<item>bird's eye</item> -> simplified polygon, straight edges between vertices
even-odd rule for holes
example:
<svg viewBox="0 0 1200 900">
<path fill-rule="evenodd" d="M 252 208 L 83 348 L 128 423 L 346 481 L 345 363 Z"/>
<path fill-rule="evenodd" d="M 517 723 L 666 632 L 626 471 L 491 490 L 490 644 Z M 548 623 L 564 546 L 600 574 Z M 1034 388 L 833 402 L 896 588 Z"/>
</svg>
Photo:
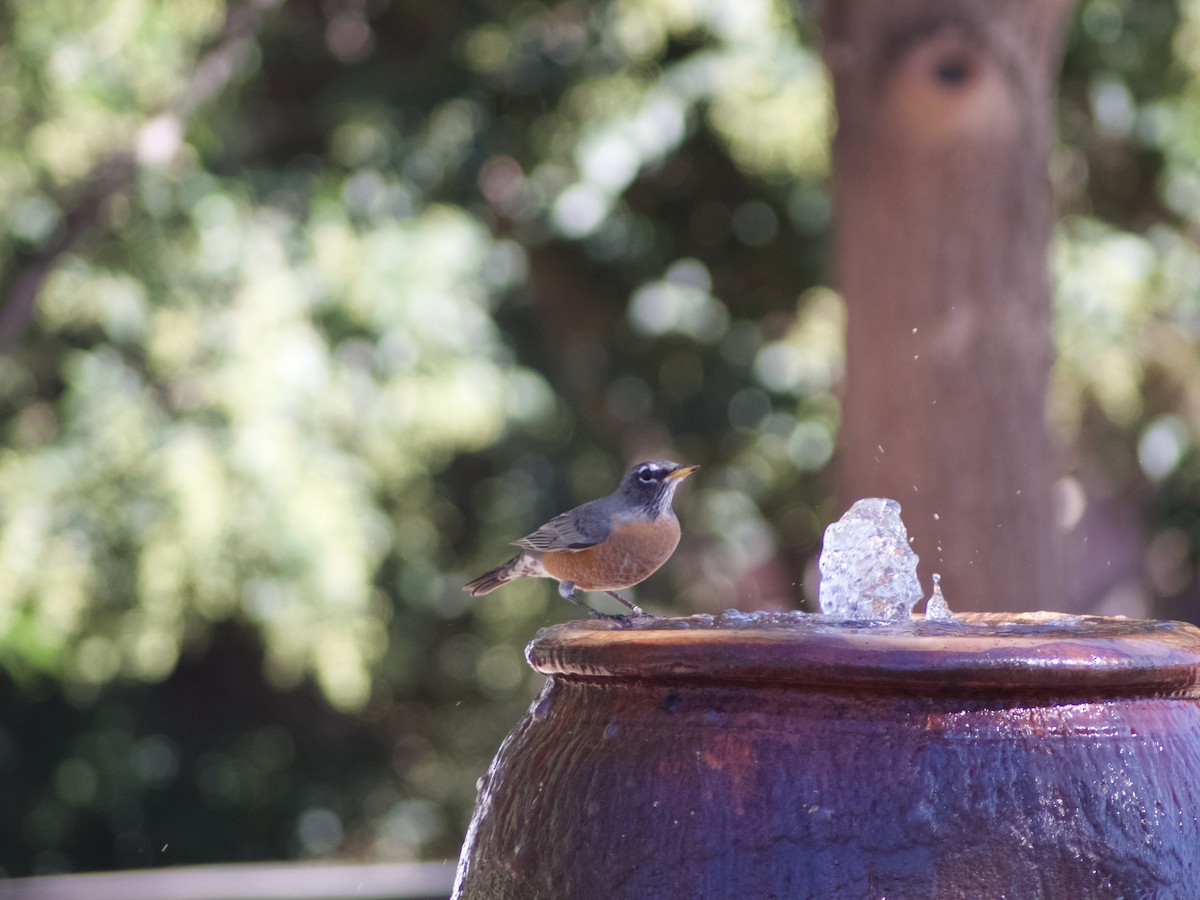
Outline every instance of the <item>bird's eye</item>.
<svg viewBox="0 0 1200 900">
<path fill-rule="evenodd" d="M 653 469 L 646 468 L 639 471 L 638 476 L 640 481 L 644 483 L 654 482 L 656 473 Z"/>
</svg>

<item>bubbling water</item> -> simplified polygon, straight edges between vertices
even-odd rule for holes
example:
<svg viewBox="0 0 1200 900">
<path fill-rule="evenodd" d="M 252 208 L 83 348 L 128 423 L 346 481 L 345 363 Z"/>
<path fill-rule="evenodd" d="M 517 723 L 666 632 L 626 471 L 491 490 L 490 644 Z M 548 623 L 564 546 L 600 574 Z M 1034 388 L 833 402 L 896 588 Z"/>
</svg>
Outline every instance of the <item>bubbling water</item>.
<svg viewBox="0 0 1200 900">
<path fill-rule="evenodd" d="M 828 616 L 849 620 L 904 621 L 912 618 L 912 611 L 922 598 L 922 589 L 917 575 L 918 555 L 912 550 L 908 534 L 900 515 L 900 503 L 883 497 L 858 500 L 841 518 L 826 529 L 819 564 L 821 579 L 818 598 L 821 611 Z M 940 589 L 939 577 L 935 576 L 933 593 L 927 605 L 927 618 L 939 621 L 953 621 L 953 616 Z"/>
</svg>

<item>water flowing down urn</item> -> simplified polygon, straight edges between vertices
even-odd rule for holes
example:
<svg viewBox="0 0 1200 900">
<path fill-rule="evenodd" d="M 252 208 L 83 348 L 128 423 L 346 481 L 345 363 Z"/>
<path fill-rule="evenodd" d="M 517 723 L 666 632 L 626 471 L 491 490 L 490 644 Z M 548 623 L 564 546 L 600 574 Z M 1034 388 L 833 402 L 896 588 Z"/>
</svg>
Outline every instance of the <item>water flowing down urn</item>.
<svg viewBox="0 0 1200 900">
<path fill-rule="evenodd" d="M 597 622 L 576 622 L 543 630 L 527 649 L 531 664 L 550 678 L 528 714 L 505 741 L 484 780 L 460 862 L 457 898 L 739 898 L 1196 897 L 1200 871 L 1200 630 L 1178 623 L 1031 614 L 1022 616 L 967 615 L 957 624 L 925 622 L 855 627 L 797 615 L 701 617 L 628 628 Z"/>
</svg>

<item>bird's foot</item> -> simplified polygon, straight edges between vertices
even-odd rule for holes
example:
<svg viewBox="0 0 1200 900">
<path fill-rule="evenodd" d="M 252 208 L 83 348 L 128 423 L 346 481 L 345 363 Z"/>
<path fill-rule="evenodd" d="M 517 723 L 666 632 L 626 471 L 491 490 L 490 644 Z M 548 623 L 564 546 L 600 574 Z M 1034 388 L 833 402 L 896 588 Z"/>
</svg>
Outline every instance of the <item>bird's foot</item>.
<svg viewBox="0 0 1200 900">
<path fill-rule="evenodd" d="M 576 595 L 574 582 L 563 581 L 559 583 L 558 588 L 560 594 L 563 598 L 587 611 L 590 618 L 605 620 L 626 626 L 630 623 L 630 616 L 621 614 L 607 614 L 599 611 L 584 602 Z M 627 601 L 614 592 L 608 592 L 631 610 L 634 616 L 647 617 L 646 613 L 635 605 Z"/>
<path fill-rule="evenodd" d="M 627 627 L 631 624 L 632 616 L 621 614 L 610 614 L 601 612 L 590 607 L 588 607 L 590 617 L 594 619 L 607 621 L 618 625 Z"/>
<path fill-rule="evenodd" d="M 622 619 L 626 617 L 606 614 L 600 612 L 584 602 L 576 596 L 574 583 L 569 581 L 559 582 L 558 589 L 560 594 L 563 598 L 587 611 L 590 618 L 607 619 Z"/>
<path fill-rule="evenodd" d="M 663 617 L 648 613 L 638 606 L 625 598 L 615 591 L 605 591 L 608 595 L 614 598 L 631 610 L 634 616 L 654 619 L 658 619 Z"/>
</svg>

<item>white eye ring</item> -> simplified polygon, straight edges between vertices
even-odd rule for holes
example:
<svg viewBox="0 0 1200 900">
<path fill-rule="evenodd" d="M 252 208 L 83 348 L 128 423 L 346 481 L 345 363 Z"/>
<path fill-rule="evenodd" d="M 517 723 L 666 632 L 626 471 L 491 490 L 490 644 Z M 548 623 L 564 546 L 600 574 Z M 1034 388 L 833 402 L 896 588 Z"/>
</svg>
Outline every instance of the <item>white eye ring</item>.
<svg viewBox="0 0 1200 900">
<path fill-rule="evenodd" d="M 639 480 L 646 483 L 651 482 L 655 480 L 656 470 L 649 468 L 645 468 L 639 471 L 638 476 Z"/>
</svg>

